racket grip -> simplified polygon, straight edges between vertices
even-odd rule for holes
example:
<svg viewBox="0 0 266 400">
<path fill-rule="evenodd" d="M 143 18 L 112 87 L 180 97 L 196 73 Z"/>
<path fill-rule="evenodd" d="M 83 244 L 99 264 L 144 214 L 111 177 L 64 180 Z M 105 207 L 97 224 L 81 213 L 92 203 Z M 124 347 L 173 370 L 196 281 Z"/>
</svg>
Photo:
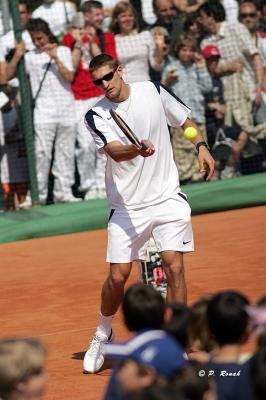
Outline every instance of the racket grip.
<svg viewBox="0 0 266 400">
<path fill-rule="evenodd" d="M 149 147 L 147 145 L 141 142 L 141 150 L 145 150 Z"/>
</svg>

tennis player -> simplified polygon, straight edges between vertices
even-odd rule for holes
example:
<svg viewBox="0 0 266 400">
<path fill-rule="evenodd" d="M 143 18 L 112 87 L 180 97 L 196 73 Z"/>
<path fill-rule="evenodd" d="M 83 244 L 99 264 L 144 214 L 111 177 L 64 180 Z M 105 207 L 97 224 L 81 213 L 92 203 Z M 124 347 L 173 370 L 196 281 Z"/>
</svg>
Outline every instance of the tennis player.
<svg viewBox="0 0 266 400">
<path fill-rule="evenodd" d="M 194 142 L 198 152 L 200 171 L 207 174 L 207 180 L 213 175 L 215 162 L 209 152 L 208 147 L 195 123 L 188 119 L 190 109 L 180 100 L 158 83 L 148 81 L 126 84 L 123 79 L 123 68 L 117 64 L 113 58 L 103 53 L 91 59 L 89 69 L 94 83 L 102 89 L 105 95 L 85 116 L 85 123 L 96 144 L 97 149 L 107 155 L 106 176 L 106 189 L 110 211 L 108 227 L 108 237 L 107 260 L 110 264 L 110 271 L 102 289 L 101 299 L 100 320 L 94 337 L 84 359 L 84 372 L 95 373 L 102 367 L 104 361 L 103 350 L 104 344 L 111 341 L 114 335 L 111 326 L 113 317 L 122 301 L 125 284 L 131 271 L 132 261 L 143 259 L 149 238 L 153 236 L 160 254 L 168 281 L 167 301 L 186 302 L 186 287 L 184 275 L 183 253 L 194 250 L 191 222 L 191 210 L 185 195 L 180 191 L 178 172 L 174 162 L 168 126 L 185 128 L 193 125 L 199 132 Z M 110 114 L 111 109 L 115 110 L 123 119 L 145 146 L 141 149 L 129 141 Z"/>
</svg>

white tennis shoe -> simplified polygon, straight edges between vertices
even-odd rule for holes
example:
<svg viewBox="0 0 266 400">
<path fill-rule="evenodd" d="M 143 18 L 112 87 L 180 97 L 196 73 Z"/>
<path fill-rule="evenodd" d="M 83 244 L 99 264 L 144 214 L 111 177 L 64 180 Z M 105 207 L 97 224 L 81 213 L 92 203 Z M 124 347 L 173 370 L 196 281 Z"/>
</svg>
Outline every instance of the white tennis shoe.
<svg viewBox="0 0 266 400">
<path fill-rule="evenodd" d="M 89 348 L 86 353 L 83 362 L 83 372 L 86 373 L 94 373 L 100 370 L 103 365 L 104 361 L 104 354 L 103 356 L 104 345 L 113 341 L 114 337 L 114 334 L 112 328 L 109 337 L 102 335 L 99 334 L 95 335 L 91 343 Z"/>
</svg>

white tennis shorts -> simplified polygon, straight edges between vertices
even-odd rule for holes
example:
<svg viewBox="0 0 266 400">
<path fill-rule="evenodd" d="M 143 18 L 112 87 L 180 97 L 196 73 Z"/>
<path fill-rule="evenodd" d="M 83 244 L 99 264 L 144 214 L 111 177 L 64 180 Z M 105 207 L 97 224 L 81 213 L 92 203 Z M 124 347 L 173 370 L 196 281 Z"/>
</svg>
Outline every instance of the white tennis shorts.
<svg viewBox="0 0 266 400">
<path fill-rule="evenodd" d="M 194 244 L 191 220 L 191 209 L 186 199 L 186 195 L 180 192 L 177 198 L 172 198 L 157 204 L 133 210 L 115 209 L 110 210 L 108 226 L 107 262 L 112 263 L 127 263 L 132 261 L 145 259 L 148 242 L 152 235 L 159 252 L 169 250 L 181 252 L 190 252 L 194 250 Z"/>
</svg>

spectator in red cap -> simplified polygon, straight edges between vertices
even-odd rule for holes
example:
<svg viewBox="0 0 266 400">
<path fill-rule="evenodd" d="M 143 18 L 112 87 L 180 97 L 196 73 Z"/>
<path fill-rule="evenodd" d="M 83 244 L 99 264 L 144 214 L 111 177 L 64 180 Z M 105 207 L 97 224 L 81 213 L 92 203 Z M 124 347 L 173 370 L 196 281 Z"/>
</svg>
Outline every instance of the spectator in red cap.
<svg viewBox="0 0 266 400">
<path fill-rule="evenodd" d="M 222 165 L 221 166 L 218 159 L 217 162 L 218 170 L 220 167 L 220 172 L 218 176 L 222 179 L 232 177 L 238 173 L 238 163 L 240 160 L 241 153 L 246 144 L 248 139 L 248 136 L 235 122 L 232 127 L 225 127 L 224 117 L 226 109 L 224 100 L 223 87 L 222 81 L 216 73 L 218 63 L 221 56 L 219 48 L 214 45 L 208 45 L 202 50 L 202 54 L 206 61 L 207 67 L 212 79 L 212 91 L 206 94 L 205 95 L 206 108 L 205 111 L 208 142 L 211 148 L 215 145 L 218 130 L 222 131 L 228 138 L 232 139 L 232 155 L 226 164 Z"/>
</svg>

